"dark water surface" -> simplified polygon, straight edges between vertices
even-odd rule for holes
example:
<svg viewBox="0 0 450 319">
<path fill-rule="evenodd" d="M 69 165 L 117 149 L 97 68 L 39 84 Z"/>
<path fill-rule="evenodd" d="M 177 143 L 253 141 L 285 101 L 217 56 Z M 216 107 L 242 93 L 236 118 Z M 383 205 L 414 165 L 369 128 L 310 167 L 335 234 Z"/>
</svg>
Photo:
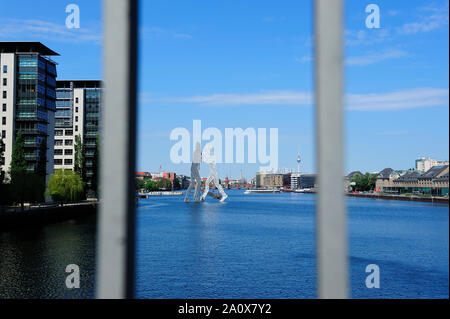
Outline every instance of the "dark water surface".
<svg viewBox="0 0 450 319">
<path fill-rule="evenodd" d="M 95 237 L 96 231 L 95 216 L 90 216 L 80 220 L 48 225 L 34 228 L 25 228 L 19 231 L 0 233 L 0 298 L 94 298 L 95 250 Z M 65 272 L 68 264 L 77 264 L 80 269 L 80 289 L 66 289 L 66 277 L 70 274 Z"/>
<path fill-rule="evenodd" d="M 222 203 L 210 198 L 204 203 L 183 203 L 181 196 L 155 197 L 140 201 L 137 216 L 137 277 L 136 298 L 314 298 L 316 294 L 314 213 L 315 196 L 308 194 L 245 194 L 241 191 L 230 191 L 229 201 Z M 449 206 L 415 202 L 379 201 L 370 199 L 348 198 L 350 246 L 351 296 L 355 298 L 449 298 Z M 38 229 L 0 234 L 0 297 L 69 298 L 94 297 L 95 218 L 46 226 Z M 81 271 L 81 289 L 69 290 L 65 287 L 65 266 L 72 263 L 79 264 Z M 371 263 L 380 267 L 381 289 L 369 289 L 365 287 L 366 267 Z"/>
</svg>

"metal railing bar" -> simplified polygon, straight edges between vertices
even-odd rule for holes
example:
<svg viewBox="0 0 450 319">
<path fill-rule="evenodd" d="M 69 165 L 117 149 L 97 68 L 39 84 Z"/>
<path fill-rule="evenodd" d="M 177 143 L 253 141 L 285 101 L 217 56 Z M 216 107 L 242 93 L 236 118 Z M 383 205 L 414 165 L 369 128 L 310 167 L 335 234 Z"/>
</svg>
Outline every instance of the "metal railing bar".
<svg viewBox="0 0 450 319">
<path fill-rule="evenodd" d="M 343 5 L 341 0 L 315 0 L 315 78 L 316 116 L 318 184 L 319 188 L 317 200 L 316 223 L 318 282 L 318 298 L 347 298 L 348 294 L 347 244 L 346 209 L 345 205 L 343 173 L 343 94 L 342 47 L 343 25 Z"/>
</svg>

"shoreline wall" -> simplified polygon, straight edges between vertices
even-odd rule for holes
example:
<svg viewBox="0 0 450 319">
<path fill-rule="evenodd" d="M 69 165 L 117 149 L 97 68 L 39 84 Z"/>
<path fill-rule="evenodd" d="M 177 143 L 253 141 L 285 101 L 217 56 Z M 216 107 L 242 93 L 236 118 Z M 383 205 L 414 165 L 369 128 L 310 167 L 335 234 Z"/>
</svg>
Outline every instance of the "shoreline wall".
<svg viewBox="0 0 450 319">
<path fill-rule="evenodd" d="M 29 210 L 25 209 L 24 211 L 6 212 L 0 213 L 0 232 L 7 231 L 19 228 L 33 227 L 47 224 L 56 223 L 82 218 L 91 215 L 96 214 L 98 206 L 98 203 L 81 203 L 77 204 L 69 204 L 65 206 L 36 207 Z"/>
<path fill-rule="evenodd" d="M 412 201 L 426 202 L 437 203 L 444 203 L 449 204 L 449 200 L 448 198 L 440 197 L 426 197 L 412 196 L 390 195 L 382 195 L 370 194 L 346 193 L 346 195 L 351 197 L 370 198 L 374 199 L 391 200 Z"/>
</svg>

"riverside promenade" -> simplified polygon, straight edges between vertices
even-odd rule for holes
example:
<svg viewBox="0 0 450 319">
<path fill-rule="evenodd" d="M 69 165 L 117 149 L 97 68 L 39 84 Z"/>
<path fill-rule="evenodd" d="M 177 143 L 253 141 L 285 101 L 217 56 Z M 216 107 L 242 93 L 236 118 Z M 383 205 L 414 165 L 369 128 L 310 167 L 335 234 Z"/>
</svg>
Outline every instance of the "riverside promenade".
<svg viewBox="0 0 450 319">
<path fill-rule="evenodd" d="M 368 193 L 370 194 L 358 193 L 346 193 L 347 196 L 353 197 L 364 198 L 368 198 L 384 200 L 392 200 L 411 201 L 428 202 L 449 204 L 449 198 L 447 197 L 425 197 L 413 195 L 398 195 L 382 194 Z"/>
<path fill-rule="evenodd" d="M 46 224 L 62 222 L 85 217 L 97 213 L 98 203 L 97 201 L 87 201 L 81 202 L 64 204 L 64 206 L 54 204 L 37 206 L 31 206 L 25 207 L 24 211 L 21 211 L 20 207 L 10 208 L 3 207 L 3 211 L 0 211 L 0 231 L 7 231 L 24 227 L 33 227 Z"/>
</svg>

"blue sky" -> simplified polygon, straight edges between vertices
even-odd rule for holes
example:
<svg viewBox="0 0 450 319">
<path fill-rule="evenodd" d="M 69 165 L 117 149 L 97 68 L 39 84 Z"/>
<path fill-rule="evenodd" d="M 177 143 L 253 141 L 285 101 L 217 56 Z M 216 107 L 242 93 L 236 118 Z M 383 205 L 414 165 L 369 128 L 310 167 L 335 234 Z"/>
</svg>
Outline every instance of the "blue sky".
<svg viewBox="0 0 450 319">
<path fill-rule="evenodd" d="M 296 168 L 297 152 L 302 153 L 302 171 L 315 171 L 313 88 L 313 38 L 312 1 L 153 1 L 141 1 L 140 20 L 140 45 L 138 141 L 138 170 L 156 171 L 161 164 L 163 170 L 188 174 L 190 165 L 170 163 L 169 152 L 175 142 L 169 140 L 171 129 L 184 127 L 192 131 L 192 120 L 201 119 L 203 127 L 232 128 L 279 128 L 279 167 Z M 448 1 L 377 1 L 347 0 L 345 12 L 346 170 L 378 171 L 386 167 L 404 169 L 413 167 L 415 158 L 423 156 L 449 159 L 449 106 L 448 102 L 449 50 Z M 61 54 L 57 59 L 59 79 L 102 79 L 102 22 L 100 1 L 46 1 L 37 6 L 34 1 L 6 2 L 0 14 L 0 41 L 40 41 Z M 260 164 L 219 164 L 220 176 L 230 175 L 237 178 L 242 168 L 244 176 L 253 177 Z M 79 5 L 81 13 L 81 29 L 67 29 L 65 6 L 71 3 Z M 367 29 L 365 7 L 373 2 L 380 7 L 381 23 L 380 29 Z M 208 174 L 205 166 L 201 175 Z"/>
</svg>

